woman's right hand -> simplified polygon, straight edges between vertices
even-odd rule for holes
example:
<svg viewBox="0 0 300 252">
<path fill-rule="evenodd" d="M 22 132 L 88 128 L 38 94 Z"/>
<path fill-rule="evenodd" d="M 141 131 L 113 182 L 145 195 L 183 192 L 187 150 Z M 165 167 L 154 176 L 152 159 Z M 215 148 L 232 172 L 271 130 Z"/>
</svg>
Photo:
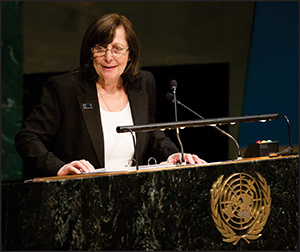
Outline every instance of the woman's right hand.
<svg viewBox="0 0 300 252">
<path fill-rule="evenodd" d="M 95 169 L 94 167 L 90 162 L 83 159 L 81 160 L 76 160 L 64 165 L 60 169 L 57 173 L 58 176 L 68 175 L 85 173 L 89 173 L 95 171 Z"/>
</svg>

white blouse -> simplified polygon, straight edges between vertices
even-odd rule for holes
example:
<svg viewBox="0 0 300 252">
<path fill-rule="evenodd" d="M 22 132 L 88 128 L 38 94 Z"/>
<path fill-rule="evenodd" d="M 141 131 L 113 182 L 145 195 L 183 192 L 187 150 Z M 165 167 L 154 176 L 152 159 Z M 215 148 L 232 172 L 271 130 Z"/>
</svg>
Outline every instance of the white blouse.
<svg viewBox="0 0 300 252">
<path fill-rule="evenodd" d="M 116 128 L 118 126 L 133 125 L 133 122 L 129 101 L 127 105 L 122 111 L 112 112 L 106 111 L 100 108 L 101 119 L 104 139 L 104 149 L 105 165 L 106 171 L 109 171 L 126 169 L 125 166 L 131 166 L 132 160 L 134 153 L 134 146 L 132 137 L 131 133 L 117 133 Z"/>
</svg>

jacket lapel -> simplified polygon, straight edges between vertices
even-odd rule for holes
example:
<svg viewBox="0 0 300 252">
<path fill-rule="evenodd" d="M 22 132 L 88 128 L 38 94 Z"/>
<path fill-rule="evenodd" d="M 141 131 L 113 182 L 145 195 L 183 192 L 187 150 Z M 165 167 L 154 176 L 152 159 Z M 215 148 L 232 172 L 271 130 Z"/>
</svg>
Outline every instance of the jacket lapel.
<svg viewBox="0 0 300 252">
<path fill-rule="evenodd" d="M 128 96 L 130 104 L 133 120 L 134 124 L 136 125 L 140 125 L 147 124 L 148 122 L 148 96 L 146 93 L 139 89 L 133 88 L 128 88 L 127 93 L 128 91 Z M 136 135 L 136 146 L 138 154 L 138 161 L 140 165 L 142 161 L 143 148 L 146 142 L 146 134 L 143 132 L 137 132 Z"/>
<path fill-rule="evenodd" d="M 84 93 L 77 97 L 78 103 L 80 107 L 89 136 L 95 150 L 98 160 L 100 167 L 104 167 L 104 143 L 103 132 L 101 124 L 101 120 L 98 100 L 96 86 L 91 83 L 85 82 L 80 82 L 79 85 L 84 91 Z M 130 104 L 133 121 L 135 125 L 142 125 L 148 123 L 148 96 L 145 92 L 140 89 L 136 87 L 128 87 L 127 92 Z M 138 154 L 138 160 L 140 164 L 143 160 L 142 159 L 144 146 L 146 142 L 146 134 L 142 132 L 136 132 L 136 146 Z"/>
<path fill-rule="evenodd" d="M 84 90 L 85 92 L 81 95 L 77 97 L 78 103 L 80 107 L 89 136 L 95 150 L 100 167 L 104 167 L 104 144 L 103 133 L 101 125 L 101 121 L 97 93 L 96 86 L 91 83 L 85 82 L 81 82 L 80 85 Z"/>
</svg>

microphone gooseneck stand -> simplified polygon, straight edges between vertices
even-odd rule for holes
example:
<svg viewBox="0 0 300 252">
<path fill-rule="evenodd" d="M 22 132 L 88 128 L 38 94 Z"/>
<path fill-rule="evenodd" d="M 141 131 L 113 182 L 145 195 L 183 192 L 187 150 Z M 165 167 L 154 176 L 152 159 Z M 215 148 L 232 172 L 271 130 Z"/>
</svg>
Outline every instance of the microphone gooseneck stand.
<svg viewBox="0 0 300 252">
<path fill-rule="evenodd" d="M 136 141 L 135 136 L 132 130 L 131 129 L 127 129 L 131 134 L 132 136 L 134 148 L 135 158 L 136 164 L 136 168 L 137 172 L 139 170 L 138 163 L 138 155 L 136 145 Z"/>
<path fill-rule="evenodd" d="M 174 102 L 175 119 L 175 122 L 178 122 L 177 111 L 177 101 L 176 97 L 177 81 L 175 80 L 171 80 L 170 85 L 171 88 L 173 92 Z M 176 128 L 176 135 L 180 146 L 181 152 L 181 164 L 184 165 L 186 164 L 184 154 L 183 145 L 180 138 L 179 132 L 179 128 Z"/>
<path fill-rule="evenodd" d="M 240 151 L 240 147 L 236 139 L 231 135 L 225 131 L 216 126 L 211 126 L 218 130 L 220 132 L 228 137 L 233 140 L 237 148 L 237 160 L 242 160 L 241 152 Z M 176 103 L 177 103 L 181 105 L 188 110 L 197 116 L 202 119 L 206 119 L 200 115 L 196 112 L 185 105 L 178 100 L 176 98 Z M 173 94 L 169 93 L 167 93 L 166 96 L 167 100 L 175 102 L 175 100 Z"/>
</svg>

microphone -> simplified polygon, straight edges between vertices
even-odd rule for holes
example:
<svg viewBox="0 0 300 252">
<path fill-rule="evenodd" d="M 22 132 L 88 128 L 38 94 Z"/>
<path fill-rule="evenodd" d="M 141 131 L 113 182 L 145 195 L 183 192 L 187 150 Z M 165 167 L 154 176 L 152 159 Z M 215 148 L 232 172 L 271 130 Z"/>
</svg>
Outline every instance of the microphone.
<svg viewBox="0 0 300 252">
<path fill-rule="evenodd" d="M 197 116 L 202 119 L 206 119 L 204 118 L 193 110 L 188 107 L 182 103 L 178 100 L 177 99 L 175 100 L 173 95 L 172 93 L 168 93 L 167 92 L 166 97 L 167 100 L 175 103 L 175 102 L 181 105 L 188 110 Z M 240 149 L 240 147 L 238 143 L 234 137 L 228 133 L 216 126 L 210 126 L 213 127 L 220 132 L 228 137 L 233 140 L 237 148 L 238 155 L 237 160 L 242 160 Z"/>
<path fill-rule="evenodd" d="M 171 80 L 170 82 L 170 86 L 173 91 L 175 89 L 176 91 L 177 87 L 177 81 L 175 80 Z"/>
<path fill-rule="evenodd" d="M 171 80 L 170 83 L 170 87 L 173 92 L 173 95 L 171 94 L 174 98 L 174 101 L 178 100 L 176 98 L 177 82 L 176 80 Z M 175 122 L 179 121 L 178 120 L 177 113 L 177 102 L 174 102 L 175 118 Z"/>
<path fill-rule="evenodd" d="M 175 80 L 171 80 L 170 83 L 170 87 L 173 92 L 173 94 L 170 93 L 174 99 L 174 104 L 175 118 L 175 122 L 179 121 L 178 120 L 177 113 L 177 102 L 176 95 L 177 85 L 177 81 Z M 186 164 L 184 156 L 183 144 L 182 143 L 179 134 L 179 128 L 176 128 L 176 135 L 180 146 L 181 152 L 181 164 L 185 165 Z"/>
</svg>

